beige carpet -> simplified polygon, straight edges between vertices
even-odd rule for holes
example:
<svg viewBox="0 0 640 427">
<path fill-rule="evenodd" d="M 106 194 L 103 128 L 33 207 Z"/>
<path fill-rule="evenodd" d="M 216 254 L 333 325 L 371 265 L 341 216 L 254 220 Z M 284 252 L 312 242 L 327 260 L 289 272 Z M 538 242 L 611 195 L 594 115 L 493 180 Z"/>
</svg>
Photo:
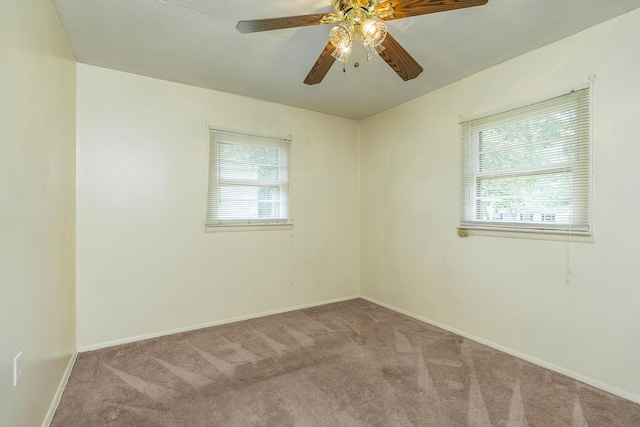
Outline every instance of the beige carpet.
<svg viewBox="0 0 640 427">
<path fill-rule="evenodd" d="M 52 424 L 56 427 L 93 426 L 425 426 L 640 426 L 640 406 L 566 377 L 359 299 L 226 325 L 80 354 Z"/>
</svg>

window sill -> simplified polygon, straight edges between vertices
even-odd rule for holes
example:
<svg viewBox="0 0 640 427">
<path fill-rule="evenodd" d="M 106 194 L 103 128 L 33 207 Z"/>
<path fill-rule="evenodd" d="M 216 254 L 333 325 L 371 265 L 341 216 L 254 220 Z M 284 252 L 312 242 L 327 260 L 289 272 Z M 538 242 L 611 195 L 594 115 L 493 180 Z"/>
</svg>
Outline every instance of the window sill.
<svg viewBox="0 0 640 427">
<path fill-rule="evenodd" d="M 583 243 L 594 243 L 594 238 L 593 233 L 583 232 L 575 232 L 547 230 L 517 230 L 511 229 L 489 228 L 457 227 L 457 232 L 459 237 L 483 236 L 486 237 L 511 238 L 519 239 L 540 240 Z"/>
<path fill-rule="evenodd" d="M 223 225 L 208 225 L 204 228 L 207 233 L 226 232 L 233 232 L 256 231 L 268 231 L 289 230 L 293 229 L 293 224 L 292 223 L 288 224 L 245 224 L 241 225 L 237 224 Z"/>
</svg>

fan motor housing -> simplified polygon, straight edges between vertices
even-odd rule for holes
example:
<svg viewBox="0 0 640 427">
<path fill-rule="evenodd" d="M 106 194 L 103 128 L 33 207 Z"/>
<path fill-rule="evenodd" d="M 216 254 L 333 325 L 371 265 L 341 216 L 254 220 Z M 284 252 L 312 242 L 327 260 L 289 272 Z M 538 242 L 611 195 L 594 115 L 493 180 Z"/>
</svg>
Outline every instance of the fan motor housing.
<svg viewBox="0 0 640 427">
<path fill-rule="evenodd" d="M 332 0 L 334 11 L 339 15 L 343 16 L 347 14 L 350 10 L 355 9 L 364 9 L 368 12 L 373 12 L 375 6 L 378 2 L 378 0 Z"/>
</svg>

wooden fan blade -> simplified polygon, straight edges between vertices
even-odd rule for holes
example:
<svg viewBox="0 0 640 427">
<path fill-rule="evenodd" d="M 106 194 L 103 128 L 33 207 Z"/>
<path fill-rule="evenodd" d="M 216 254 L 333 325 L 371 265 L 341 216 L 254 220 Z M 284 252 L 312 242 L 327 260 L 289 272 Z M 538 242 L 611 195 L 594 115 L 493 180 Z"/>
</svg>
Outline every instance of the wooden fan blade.
<svg viewBox="0 0 640 427">
<path fill-rule="evenodd" d="M 381 45 L 385 47 L 378 55 L 405 81 L 413 79 L 420 75 L 423 69 L 407 51 L 388 33 Z"/>
<path fill-rule="evenodd" d="M 489 0 L 389 0 L 394 9 L 394 13 L 393 17 L 385 18 L 381 18 L 384 20 L 388 20 L 404 18 L 425 14 L 440 12 L 464 8 L 478 6 L 486 4 Z"/>
<path fill-rule="evenodd" d="M 239 32 L 244 33 L 249 33 L 274 30 L 281 29 L 317 25 L 321 24 L 320 19 L 327 14 L 317 14 L 296 16 L 277 18 L 242 21 L 239 21 L 236 27 Z"/>
<path fill-rule="evenodd" d="M 335 59 L 332 54 L 336 48 L 330 43 L 328 43 L 307 76 L 304 81 L 305 84 L 312 85 L 320 83 L 323 79 L 335 61 Z"/>
</svg>

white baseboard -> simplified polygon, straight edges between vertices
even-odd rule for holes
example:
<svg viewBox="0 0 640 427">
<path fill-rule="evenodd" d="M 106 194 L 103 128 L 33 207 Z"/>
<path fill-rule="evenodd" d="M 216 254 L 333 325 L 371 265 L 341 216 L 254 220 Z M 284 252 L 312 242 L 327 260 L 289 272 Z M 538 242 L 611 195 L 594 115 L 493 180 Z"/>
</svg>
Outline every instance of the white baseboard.
<svg viewBox="0 0 640 427">
<path fill-rule="evenodd" d="M 307 304 L 267 311 L 259 313 L 240 316 L 218 320 L 201 324 L 198 324 L 185 327 L 157 332 L 100 343 L 78 347 L 78 352 L 80 353 L 114 346 L 158 337 L 168 335 L 185 332 L 246 320 L 302 309 L 359 298 L 361 295 L 353 295 L 344 297 Z"/>
<path fill-rule="evenodd" d="M 69 361 L 53 399 L 45 418 L 42 425 L 44 427 L 49 427 L 52 421 L 59 404 L 65 388 L 66 386 L 77 358 L 78 352 L 74 351 Z"/>
<path fill-rule="evenodd" d="M 359 297 L 361 298 L 399 313 L 466 338 L 495 349 L 519 358 L 539 366 L 556 372 L 615 395 L 640 404 L 640 396 L 631 393 L 606 383 L 586 376 L 554 364 L 520 352 L 490 341 L 451 327 L 405 310 L 363 295 Z"/>
</svg>

